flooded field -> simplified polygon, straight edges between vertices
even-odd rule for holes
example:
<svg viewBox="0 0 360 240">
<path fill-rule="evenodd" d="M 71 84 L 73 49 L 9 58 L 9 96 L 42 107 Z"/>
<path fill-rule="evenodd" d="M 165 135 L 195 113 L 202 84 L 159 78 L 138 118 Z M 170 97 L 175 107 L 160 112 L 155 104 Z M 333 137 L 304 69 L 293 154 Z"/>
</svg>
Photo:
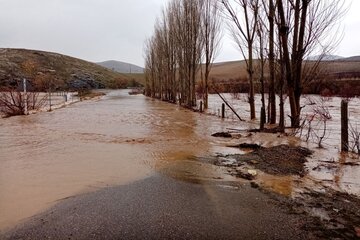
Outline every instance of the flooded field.
<svg viewBox="0 0 360 240">
<path fill-rule="evenodd" d="M 301 99 L 302 113 L 301 119 L 303 120 L 313 115 L 316 110 L 320 107 L 329 114 L 331 119 L 327 120 L 327 128 L 324 141 L 324 147 L 340 148 L 341 136 L 341 98 L 337 97 L 321 97 L 317 95 L 306 95 Z M 261 105 L 261 96 L 257 95 L 255 99 L 256 101 L 256 115 L 258 119 L 254 121 L 249 121 L 250 116 L 249 105 L 247 101 L 248 94 L 239 94 L 235 97 L 230 94 L 223 94 L 226 99 L 234 108 L 240 116 L 255 128 L 259 128 L 259 121 Z M 353 128 L 357 128 L 360 132 L 360 98 L 353 98 L 349 100 L 349 123 Z M 209 106 L 208 113 L 219 116 L 222 102 L 218 95 L 209 95 Z M 285 103 L 285 125 L 290 127 L 290 106 L 286 98 Z M 318 122 L 315 118 L 312 124 L 314 129 L 318 134 L 322 134 L 322 130 L 324 129 L 324 125 Z M 236 120 L 237 119 L 230 109 L 226 108 L 226 117 Z M 310 137 L 309 141 L 312 143 L 317 144 L 318 140 Z M 277 104 L 279 104 L 279 99 L 277 99 Z M 267 102 L 267 94 L 265 98 Z"/>
<path fill-rule="evenodd" d="M 93 191 L 102 187 L 125 184 L 146 178 L 156 173 L 163 174 L 184 181 L 189 181 L 204 184 L 211 181 L 228 188 L 228 182 L 244 181 L 228 175 L 225 168 L 215 166 L 205 158 L 222 154 L 243 153 L 240 149 L 227 147 L 230 143 L 238 143 L 240 139 L 211 138 L 212 133 L 226 131 L 230 129 L 247 129 L 250 125 L 257 126 L 256 122 L 240 122 L 231 118 L 223 120 L 217 117 L 196 113 L 171 104 L 147 98 L 141 95 L 129 95 L 126 90 L 108 92 L 102 99 L 80 102 L 52 112 L 42 112 L 34 115 L 0 119 L 0 231 L 13 226 L 21 221 L 50 207 L 60 200 L 84 192 Z M 332 184 L 333 179 L 339 189 L 360 195 L 359 178 L 360 168 L 341 164 L 341 162 L 349 161 L 349 157 L 339 154 L 338 146 L 317 151 L 308 164 L 310 171 L 309 181 L 319 181 Z M 291 195 L 295 190 L 295 184 L 298 180 L 291 177 L 275 177 L 259 172 L 259 181 L 270 188 L 286 195 Z M 280 137 L 276 135 L 254 134 L 240 140 L 255 142 L 265 146 L 284 144 L 309 146 L 294 137 Z M 215 96 L 211 96 L 210 107 L 222 104 Z M 248 105 L 237 100 L 244 116 Z M 333 164 L 328 164 L 321 168 L 314 169 L 319 163 L 333 161 Z M 208 111 L 217 111 L 215 106 Z"/>
<path fill-rule="evenodd" d="M 324 98 L 314 95 L 307 95 L 302 98 L 301 105 L 304 106 L 302 113 L 302 119 L 307 118 L 313 115 L 316 106 L 321 106 L 330 114 L 331 118 L 327 122 L 327 128 L 323 144 L 323 148 L 318 149 L 318 140 L 315 136 L 310 137 L 308 142 L 299 141 L 298 138 L 290 137 L 286 138 L 287 142 L 293 145 L 300 145 L 315 150 L 314 154 L 308 162 L 307 167 L 309 173 L 307 178 L 333 188 L 360 196 L 360 160 L 358 155 L 354 154 L 340 154 L 341 132 L 341 98 L 337 97 L 330 97 Z M 224 94 L 225 98 L 234 108 L 242 118 L 246 120 L 248 127 L 255 128 L 259 128 L 259 120 L 250 121 L 249 105 L 247 102 L 247 94 L 240 94 L 236 98 L 229 94 Z M 268 147 L 285 143 L 283 138 L 278 138 L 278 135 L 271 136 L 272 134 L 257 134 L 248 139 L 242 141 L 254 142 L 263 146 Z M 360 131 L 360 98 L 354 98 L 349 100 L 349 123 L 351 127 Z M 270 185 L 272 189 L 280 187 L 288 189 L 284 191 L 289 193 L 289 189 L 293 187 L 295 181 L 288 181 L 287 177 L 283 180 L 266 175 L 264 181 L 265 185 Z M 207 113 L 219 116 L 222 102 L 220 98 L 216 95 L 210 95 L 209 100 L 209 108 Z M 314 132 L 321 136 L 324 126 L 323 124 L 315 119 L 313 123 Z M 256 103 L 257 117 L 260 117 L 261 98 L 258 94 L 256 98 Z M 235 115 L 226 107 L 226 116 L 230 119 L 238 121 Z M 285 116 L 290 115 L 288 100 L 285 103 Z M 290 118 L 286 117 L 286 126 L 290 126 Z M 238 125 L 235 129 L 242 129 Z M 295 136 L 300 137 L 299 133 Z M 279 98 L 276 102 L 279 103 Z M 273 178 L 273 181 L 268 180 Z M 271 183 L 275 181 L 276 184 Z"/>
</svg>

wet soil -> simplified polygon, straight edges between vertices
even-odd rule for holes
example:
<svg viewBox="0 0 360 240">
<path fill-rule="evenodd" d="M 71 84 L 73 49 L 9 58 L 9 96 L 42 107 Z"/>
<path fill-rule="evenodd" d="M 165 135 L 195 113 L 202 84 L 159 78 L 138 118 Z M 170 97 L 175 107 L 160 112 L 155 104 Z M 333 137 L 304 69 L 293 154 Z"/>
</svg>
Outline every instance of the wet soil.
<svg viewBox="0 0 360 240">
<path fill-rule="evenodd" d="M 306 148 L 282 145 L 266 148 L 256 144 L 250 143 L 244 143 L 233 147 L 237 147 L 248 153 L 222 156 L 217 156 L 213 163 L 216 165 L 228 167 L 230 174 L 244 179 L 251 180 L 250 185 L 254 188 L 266 193 L 288 209 L 289 212 L 296 215 L 300 215 L 307 219 L 300 229 L 308 231 L 313 233 L 316 239 L 360 239 L 360 199 L 353 195 L 337 191 L 323 186 L 319 188 L 306 187 L 289 196 L 285 196 L 275 192 L 262 185 L 257 179 L 256 175 L 250 175 L 247 169 L 255 169 L 271 175 L 285 175 L 303 177 L 306 172 L 304 165 L 313 152 Z"/>
<path fill-rule="evenodd" d="M 296 211 L 303 211 L 313 217 L 313 224 L 309 224 L 308 228 L 319 236 L 329 239 L 360 239 L 360 235 L 359 231 L 360 227 L 360 199 L 352 195 L 335 191 L 327 188 L 325 192 L 308 191 L 300 195 L 292 207 Z"/>
<path fill-rule="evenodd" d="M 224 158 L 218 158 L 214 164 L 221 166 L 227 162 L 227 158 L 231 158 L 236 160 L 232 166 L 237 167 L 245 163 L 255 168 L 263 171 L 269 174 L 280 175 L 298 175 L 303 176 L 305 173 L 304 165 L 306 161 L 306 157 L 309 157 L 312 153 L 309 149 L 301 147 L 295 147 L 286 145 L 282 145 L 266 148 L 260 146 L 256 144 L 249 144 L 246 143 L 231 147 L 238 147 L 245 150 L 250 150 L 251 152 L 244 154 L 229 155 Z"/>
<path fill-rule="evenodd" d="M 261 191 L 266 193 L 274 199 L 278 201 L 282 206 L 287 208 L 290 214 L 291 213 L 298 216 L 302 216 L 307 219 L 301 227 L 301 230 L 305 230 L 310 232 L 314 235 L 316 239 L 360 239 L 360 200 L 355 196 L 345 193 L 338 192 L 331 189 L 325 189 L 320 192 L 309 189 L 295 197 L 291 198 L 280 195 L 265 189 L 253 182 L 251 182 L 252 187 L 257 188 Z"/>
</svg>

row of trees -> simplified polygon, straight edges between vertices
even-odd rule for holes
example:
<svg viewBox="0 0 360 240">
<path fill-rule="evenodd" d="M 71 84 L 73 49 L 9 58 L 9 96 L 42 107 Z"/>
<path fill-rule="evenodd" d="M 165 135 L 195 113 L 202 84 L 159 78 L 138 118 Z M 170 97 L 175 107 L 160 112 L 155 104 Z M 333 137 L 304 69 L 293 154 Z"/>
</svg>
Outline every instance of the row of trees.
<svg viewBox="0 0 360 240">
<path fill-rule="evenodd" d="M 146 95 L 175 103 L 179 101 L 180 104 L 188 107 L 192 107 L 196 105 L 196 80 L 202 61 L 205 65 L 202 84 L 204 91 L 204 104 L 206 109 L 208 105 L 207 97 L 209 86 L 209 75 L 211 68 L 220 40 L 221 33 L 220 24 L 221 19 L 217 0 L 199 0 L 195 1 L 185 0 L 172 0 L 163 11 L 162 17 L 157 20 L 153 37 L 148 40 L 145 47 L 146 85 Z"/>
<path fill-rule="evenodd" d="M 265 92 L 269 92 L 268 105 L 268 121 L 273 124 L 277 121 L 276 93 L 280 94 L 280 114 L 279 127 L 284 128 L 284 95 L 288 95 L 291 111 L 291 127 L 298 127 L 300 123 L 301 106 L 300 101 L 304 84 L 316 78 L 318 71 L 319 63 L 313 63 L 307 67 L 303 60 L 310 55 L 325 55 L 332 48 L 339 38 L 331 32 L 339 21 L 344 12 L 344 0 L 334 1 L 320 0 L 172 0 L 163 12 L 162 16 L 156 23 L 154 36 L 146 43 L 146 95 L 192 107 L 196 104 L 195 84 L 198 72 L 204 70 L 199 84 L 203 85 L 205 109 L 208 105 L 207 97 L 209 86 L 209 74 L 214 57 L 219 45 L 221 34 L 220 22 L 225 19 L 231 34 L 245 60 L 249 85 L 249 99 L 251 119 L 256 118 L 255 112 L 255 83 L 261 83 L 262 103 L 262 109 L 265 113 Z"/>
</svg>

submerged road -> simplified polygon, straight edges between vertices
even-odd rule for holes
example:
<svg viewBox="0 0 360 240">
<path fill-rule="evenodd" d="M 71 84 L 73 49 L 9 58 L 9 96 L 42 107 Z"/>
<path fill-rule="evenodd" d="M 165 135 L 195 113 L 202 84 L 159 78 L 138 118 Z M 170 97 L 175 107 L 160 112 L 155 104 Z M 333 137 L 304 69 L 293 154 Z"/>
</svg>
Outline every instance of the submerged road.
<svg viewBox="0 0 360 240">
<path fill-rule="evenodd" d="M 248 186 L 243 186 L 238 189 L 227 189 L 211 184 L 200 184 L 188 183 L 168 178 L 161 175 L 157 175 L 128 185 L 107 188 L 94 192 L 70 198 L 61 202 L 46 212 L 35 217 L 30 221 L 20 226 L 5 235 L 4 239 L 308 239 L 308 233 L 300 229 L 303 220 L 295 215 L 291 215 L 276 202 L 261 192 Z"/>
<path fill-rule="evenodd" d="M 300 216 L 290 214 L 280 203 L 258 190 L 231 178 L 219 168 L 207 162 L 205 158 L 217 152 L 225 153 L 229 150 L 221 140 L 212 138 L 211 133 L 225 131 L 229 127 L 241 127 L 240 123 L 199 114 L 179 108 L 174 105 L 152 100 L 141 96 L 129 96 L 126 91 L 112 91 L 100 101 L 85 101 L 51 112 L 0 120 L 0 239 L 308 239 L 308 234 L 302 227 L 305 222 Z"/>
</svg>

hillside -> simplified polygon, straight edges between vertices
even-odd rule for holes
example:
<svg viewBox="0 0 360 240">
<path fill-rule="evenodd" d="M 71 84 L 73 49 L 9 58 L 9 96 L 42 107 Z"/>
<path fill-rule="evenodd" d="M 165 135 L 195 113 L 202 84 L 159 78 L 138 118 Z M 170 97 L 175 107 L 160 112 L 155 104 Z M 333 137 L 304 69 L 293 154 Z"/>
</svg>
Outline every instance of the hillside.
<svg viewBox="0 0 360 240">
<path fill-rule="evenodd" d="M 341 94 L 341 92 L 351 92 L 358 96 L 360 92 L 360 56 L 356 56 L 354 57 L 344 58 L 333 60 L 327 60 L 323 61 L 319 64 L 319 68 L 315 72 L 315 76 L 309 75 L 307 70 L 312 68 L 316 62 L 314 61 L 304 61 L 304 66 L 305 72 L 304 74 L 308 79 L 304 85 L 304 93 L 320 93 L 326 89 L 326 91 L 332 94 Z M 210 79 L 219 87 L 223 87 L 222 91 L 240 91 L 247 92 L 248 86 L 247 74 L 245 61 L 233 61 L 229 62 L 215 63 L 210 73 Z M 257 86 L 257 91 L 259 91 L 259 83 L 257 74 L 260 70 L 256 70 L 257 60 L 255 60 L 255 83 Z"/>
<path fill-rule="evenodd" d="M 350 75 L 349 78 L 356 78 L 360 80 L 360 75 L 359 77 L 360 69 L 360 56 L 355 57 L 345 58 L 330 61 L 328 60 L 324 61 L 320 64 L 320 68 L 322 72 L 324 72 L 325 76 L 332 76 L 336 74 L 347 73 Z M 234 80 L 234 79 L 246 81 L 247 74 L 245 61 L 235 61 L 218 63 L 214 63 L 210 74 L 210 78 L 220 80 Z M 304 61 L 304 67 L 314 65 L 314 61 Z M 255 68 L 257 63 L 255 59 Z"/>
<path fill-rule="evenodd" d="M 119 61 L 111 60 L 110 61 L 98 62 L 97 64 L 101 66 L 105 67 L 111 70 L 121 73 L 139 74 L 144 73 L 144 69 L 142 67 L 132 64 Z"/>
<path fill-rule="evenodd" d="M 318 55 L 316 56 L 311 56 L 308 58 L 306 59 L 309 61 L 317 61 L 321 58 L 322 61 L 333 61 L 340 60 L 344 59 L 344 57 L 336 55 Z"/>
<path fill-rule="evenodd" d="M 44 90 L 51 82 L 53 88 L 60 89 L 97 88 L 118 88 L 125 87 L 129 84 L 130 80 L 128 76 L 110 70 L 94 63 L 56 53 L 32 50 L 20 49 L 0 49 L 0 86 L 11 85 L 16 86 L 21 79 L 25 77 L 34 85 L 36 85 L 40 90 Z"/>
<path fill-rule="evenodd" d="M 360 60 L 360 56 L 351 56 L 353 57 L 350 57 L 346 58 L 340 60 L 342 61 L 346 61 L 359 62 Z"/>
</svg>

